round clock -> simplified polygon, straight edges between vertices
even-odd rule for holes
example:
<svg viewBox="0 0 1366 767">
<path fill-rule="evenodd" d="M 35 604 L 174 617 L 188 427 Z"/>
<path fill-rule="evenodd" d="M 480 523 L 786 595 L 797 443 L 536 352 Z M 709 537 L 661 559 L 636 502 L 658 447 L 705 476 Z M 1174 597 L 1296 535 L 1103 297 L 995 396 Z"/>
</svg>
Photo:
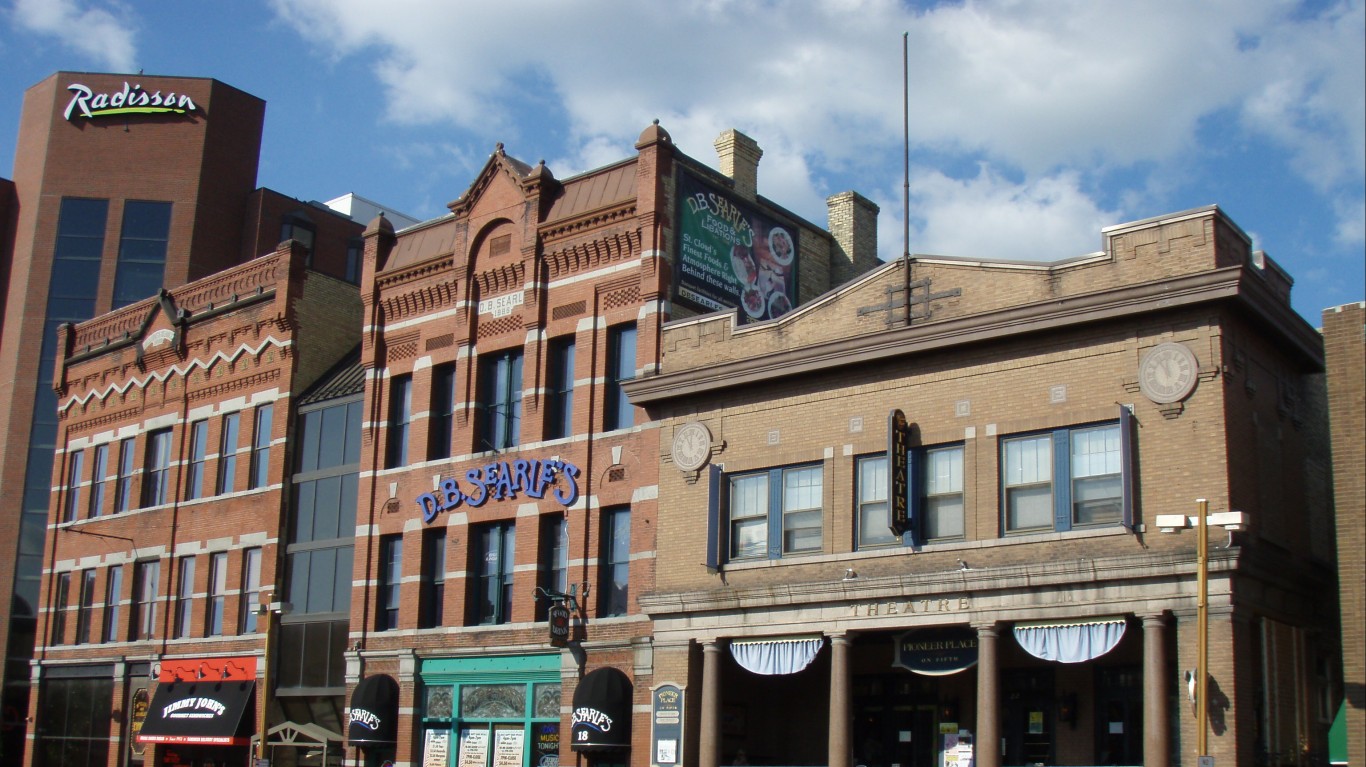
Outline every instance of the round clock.
<svg viewBox="0 0 1366 767">
<path fill-rule="evenodd" d="M 710 457 L 711 449 L 711 434 L 707 427 L 699 422 L 690 422 L 675 429 L 672 451 L 673 462 L 681 471 L 694 471 L 705 465 Z"/>
<path fill-rule="evenodd" d="M 1184 399 L 1194 390 L 1200 366 L 1194 355 L 1186 346 L 1176 343 L 1162 343 L 1150 350 L 1139 365 L 1139 386 L 1144 395 L 1157 404 L 1170 404 Z"/>
</svg>

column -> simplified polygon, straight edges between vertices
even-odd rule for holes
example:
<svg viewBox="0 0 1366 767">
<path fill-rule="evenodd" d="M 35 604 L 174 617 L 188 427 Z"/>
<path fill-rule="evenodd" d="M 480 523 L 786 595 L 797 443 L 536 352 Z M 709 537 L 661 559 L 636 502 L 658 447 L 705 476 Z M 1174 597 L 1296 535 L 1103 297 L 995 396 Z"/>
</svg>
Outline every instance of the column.
<svg viewBox="0 0 1366 767">
<path fill-rule="evenodd" d="M 828 767 L 850 767 L 851 763 L 850 727 L 851 723 L 849 637 L 845 634 L 830 635 L 832 652 L 830 694 L 828 757 Z"/>
<path fill-rule="evenodd" d="M 997 646 L 998 630 L 995 623 L 976 625 L 978 644 L 978 672 L 975 745 L 974 760 L 975 767 L 1000 767 L 1001 762 L 1000 747 L 1000 703 Z"/>
<path fill-rule="evenodd" d="M 1171 671 L 1168 666 L 1165 637 L 1165 618 L 1161 613 L 1142 616 L 1144 635 L 1144 743 L 1143 760 L 1145 767 L 1168 767 L 1170 750 L 1169 714 L 1167 689 Z"/>
<path fill-rule="evenodd" d="M 720 646 L 715 639 L 703 642 L 702 694 L 701 700 L 698 767 L 718 767 L 720 740 L 719 734 L 720 716 Z"/>
</svg>

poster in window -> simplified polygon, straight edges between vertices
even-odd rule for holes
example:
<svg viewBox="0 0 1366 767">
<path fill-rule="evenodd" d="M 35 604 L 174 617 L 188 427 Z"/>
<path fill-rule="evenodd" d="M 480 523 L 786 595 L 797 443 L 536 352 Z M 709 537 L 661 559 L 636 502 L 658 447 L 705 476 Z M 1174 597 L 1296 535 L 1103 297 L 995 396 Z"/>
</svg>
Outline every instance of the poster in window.
<svg viewBox="0 0 1366 767">
<path fill-rule="evenodd" d="M 678 175 L 679 198 L 676 291 L 677 300 L 703 311 L 713 311 L 736 308 L 740 324 L 778 318 L 794 307 L 799 247 L 799 227 L 760 212 L 756 208 L 686 172 Z"/>
<path fill-rule="evenodd" d="M 496 731 L 495 736 L 493 767 L 522 767 L 523 763 L 525 739 L 525 731 L 520 728 L 515 729 L 500 729 Z"/>
<path fill-rule="evenodd" d="M 461 731 L 459 749 L 458 767 L 487 767 L 489 747 L 489 731 L 485 729 L 476 729 L 468 728 Z"/>
<path fill-rule="evenodd" d="M 425 732 L 422 766 L 427 767 L 447 767 L 449 763 L 449 751 L 450 731 L 430 729 Z"/>
<path fill-rule="evenodd" d="M 534 744 L 533 763 L 534 767 L 558 767 L 559 761 L 560 735 L 560 725 L 557 721 L 552 723 L 540 723 L 533 725 L 534 737 Z"/>
</svg>

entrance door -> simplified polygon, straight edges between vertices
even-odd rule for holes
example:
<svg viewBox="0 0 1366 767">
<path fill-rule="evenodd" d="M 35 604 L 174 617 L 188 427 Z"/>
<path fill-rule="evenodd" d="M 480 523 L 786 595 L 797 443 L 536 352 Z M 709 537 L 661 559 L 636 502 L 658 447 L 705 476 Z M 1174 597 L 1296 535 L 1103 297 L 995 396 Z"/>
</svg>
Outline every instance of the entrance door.
<svg viewBox="0 0 1366 767">
<path fill-rule="evenodd" d="M 1002 683 L 1004 694 L 1002 723 L 1006 744 L 1006 751 L 1003 763 L 1010 765 L 1045 765 L 1054 763 L 1054 743 L 1056 720 L 1053 668 L 1011 670 L 1002 673 Z"/>
<path fill-rule="evenodd" d="M 889 705 L 866 704 L 856 707 L 853 730 L 855 763 L 864 767 L 939 767 L 938 737 L 935 716 L 935 708 L 931 706 L 893 703 Z"/>
<path fill-rule="evenodd" d="M 1096 765 L 1139 764 L 1143 761 L 1142 715 L 1143 711 L 1142 668 L 1137 665 L 1102 667 L 1096 670 Z"/>
</svg>

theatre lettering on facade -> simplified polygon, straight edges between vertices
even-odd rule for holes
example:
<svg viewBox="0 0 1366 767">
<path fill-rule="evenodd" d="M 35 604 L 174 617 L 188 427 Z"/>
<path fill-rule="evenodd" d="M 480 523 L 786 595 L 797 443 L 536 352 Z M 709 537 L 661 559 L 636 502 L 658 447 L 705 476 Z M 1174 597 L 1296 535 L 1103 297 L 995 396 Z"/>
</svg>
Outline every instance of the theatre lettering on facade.
<svg viewBox="0 0 1366 767">
<path fill-rule="evenodd" d="M 1331 515 L 1325 484 L 1328 455 L 1322 405 L 1323 341 L 1289 306 L 1289 277 L 1218 208 L 1207 207 L 1105 229 L 1101 253 L 1049 264 L 924 257 L 891 262 L 768 323 L 748 324 L 726 312 L 665 323 L 661 372 L 624 385 L 631 399 L 660 424 L 656 580 L 639 605 L 654 622 L 654 679 L 687 682 L 678 746 L 686 764 L 892 765 L 1196 765 L 1197 730 L 1182 674 L 1197 666 L 1197 498 L 1209 502 L 1209 752 L 1219 764 L 1293 763 L 1322 752 L 1336 694 Z"/>
</svg>

